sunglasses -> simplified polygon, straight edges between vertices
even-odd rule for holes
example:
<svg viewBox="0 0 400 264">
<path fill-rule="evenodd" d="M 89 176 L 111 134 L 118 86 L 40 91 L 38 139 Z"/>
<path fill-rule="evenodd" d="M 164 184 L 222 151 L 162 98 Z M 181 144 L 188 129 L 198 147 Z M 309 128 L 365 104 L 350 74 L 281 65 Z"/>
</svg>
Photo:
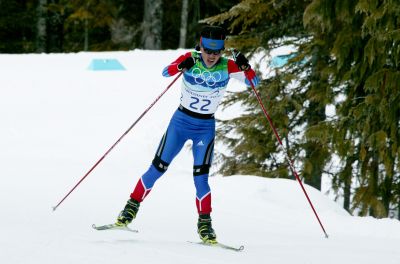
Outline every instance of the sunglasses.
<svg viewBox="0 0 400 264">
<path fill-rule="evenodd" d="M 203 51 L 204 50 L 206 54 L 211 55 L 211 54 L 216 55 L 220 55 L 222 50 L 213 50 L 206 48 L 203 47 Z"/>
</svg>

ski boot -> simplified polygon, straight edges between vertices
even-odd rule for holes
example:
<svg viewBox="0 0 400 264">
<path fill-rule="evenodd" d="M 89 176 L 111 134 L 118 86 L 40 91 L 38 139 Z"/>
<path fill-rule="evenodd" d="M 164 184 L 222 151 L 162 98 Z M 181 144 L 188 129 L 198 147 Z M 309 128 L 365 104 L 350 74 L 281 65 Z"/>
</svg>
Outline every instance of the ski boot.
<svg viewBox="0 0 400 264">
<path fill-rule="evenodd" d="M 200 214 L 198 220 L 198 225 L 197 223 L 198 229 L 198 233 L 200 237 L 200 238 L 204 243 L 211 244 L 215 244 L 217 243 L 216 236 L 214 229 L 212 227 L 212 221 L 210 215 L 211 214 Z"/>
<path fill-rule="evenodd" d="M 129 199 L 127 202 L 127 203 L 124 208 L 119 215 L 115 224 L 118 226 L 126 226 L 131 223 L 134 218 L 135 218 L 137 213 L 139 209 L 140 203 L 133 199 Z"/>
</svg>

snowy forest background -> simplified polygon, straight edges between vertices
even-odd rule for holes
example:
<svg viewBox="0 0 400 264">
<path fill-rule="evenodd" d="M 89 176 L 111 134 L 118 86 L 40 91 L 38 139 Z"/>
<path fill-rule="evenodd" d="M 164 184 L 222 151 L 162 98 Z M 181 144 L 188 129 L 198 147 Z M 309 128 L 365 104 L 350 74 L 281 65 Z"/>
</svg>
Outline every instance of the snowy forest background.
<svg viewBox="0 0 400 264">
<path fill-rule="evenodd" d="M 61 53 L 85 51 L 120 51 L 136 49 L 151 49 L 156 50 L 194 47 L 198 38 L 198 29 L 204 24 L 223 25 L 229 32 L 226 46 L 238 48 L 252 58 L 252 65 L 263 78 L 259 90 L 262 98 L 303 180 L 308 184 L 320 190 L 324 178 L 328 180 L 331 187 L 329 193 L 342 202 L 344 209 L 353 214 L 382 218 L 390 216 L 400 219 L 400 132 L 400 2 L 389 0 L 355 0 L 351 1 L 319 0 L 298 1 L 294 0 L 196 1 L 174 1 L 150 0 L 146 1 L 110 0 L 28 0 L 22 1 L 0 0 L 0 53 Z M 243 115 L 220 121 L 218 140 L 228 147 L 228 152 L 217 153 L 217 173 L 228 176 L 236 174 L 286 178 L 292 178 L 283 154 L 250 89 L 237 93 L 228 94 L 223 106 L 239 104 L 246 110 Z M 273 54 L 287 57 L 288 63 L 280 67 L 266 68 Z M 281 47 L 290 47 L 291 54 L 278 54 Z"/>
</svg>

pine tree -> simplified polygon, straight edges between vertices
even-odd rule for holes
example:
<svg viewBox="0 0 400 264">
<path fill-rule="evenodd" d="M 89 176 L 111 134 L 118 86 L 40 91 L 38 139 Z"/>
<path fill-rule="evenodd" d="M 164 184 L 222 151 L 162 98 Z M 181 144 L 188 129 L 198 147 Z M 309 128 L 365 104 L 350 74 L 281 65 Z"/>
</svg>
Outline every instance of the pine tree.
<svg viewBox="0 0 400 264">
<path fill-rule="evenodd" d="M 351 211 L 356 210 L 360 215 L 387 216 L 389 209 L 399 205 L 399 132 L 399 68 L 399 25 L 400 3 L 388 0 L 374 1 L 301 1 L 257 1 L 247 0 L 240 3 L 227 12 L 206 20 L 210 23 L 228 24 L 232 35 L 230 44 L 250 53 L 262 49 L 268 51 L 277 46 L 291 44 L 297 46 L 297 54 L 283 70 L 263 80 L 260 90 L 275 122 L 289 147 L 294 160 L 301 161 L 301 174 L 307 182 L 318 188 L 320 176 L 325 172 L 332 176 L 332 184 L 338 195 L 345 195 L 345 208 Z M 279 153 L 269 131 L 259 123 L 262 117 L 248 91 L 227 98 L 226 105 L 240 101 L 247 113 L 236 119 L 224 121 L 225 128 L 221 128 L 219 136 L 229 143 L 231 153 L 222 157 L 222 174 L 254 172 L 267 176 L 288 176 L 279 169 Z M 326 118 L 325 107 L 330 104 L 336 105 L 336 115 Z M 341 161 L 336 166 L 332 166 L 337 158 Z M 262 149 L 256 144 L 263 144 Z"/>
<path fill-rule="evenodd" d="M 268 106 L 278 131 L 285 140 L 285 143 L 297 165 L 302 167 L 302 174 L 306 181 L 317 188 L 321 189 L 321 176 L 329 155 L 327 148 L 327 137 L 328 129 L 323 123 L 325 119 L 325 106 L 332 98 L 330 90 L 326 88 L 328 76 L 323 70 L 329 57 L 328 52 L 322 45 L 315 45 L 311 47 L 302 45 L 309 36 L 302 26 L 303 13 L 307 5 L 308 1 L 283 1 L 278 4 L 274 1 L 243 1 L 228 12 L 205 21 L 212 23 L 224 23 L 228 20 L 232 21 L 229 28 L 232 34 L 236 34 L 231 40 L 229 44 L 251 53 L 262 47 L 267 53 L 278 46 L 291 45 L 297 46 L 299 51 L 298 56 L 292 59 L 293 64 L 282 71 L 276 71 L 274 75 L 265 80 L 259 88 L 260 92 Z M 285 155 L 278 147 L 277 142 L 271 130 L 265 122 L 263 115 L 253 97 L 247 94 L 240 97 L 230 97 L 226 104 L 240 100 L 249 113 L 234 120 L 222 122 L 226 125 L 232 123 L 226 130 L 236 129 L 239 139 L 229 138 L 230 134 L 226 134 L 225 129 L 220 129 L 219 134 L 225 142 L 230 144 L 232 153 L 230 157 L 223 155 L 221 172 L 226 175 L 236 173 L 249 174 L 255 172 L 259 175 L 275 177 L 290 177 L 286 161 L 281 158 Z M 266 124 L 254 130 L 248 126 L 256 123 Z M 301 63 L 306 55 L 312 58 L 308 63 Z M 306 133 L 301 132 L 305 128 Z M 247 170 L 252 167 L 252 171 Z"/>
<path fill-rule="evenodd" d="M 397 190 L 399 176 L 395 169 L 398 165 L 399 155 L 398 148 L 399 136 L 398 131 L 399 123 L 399 78 L 398 49 L 400 37 L 398 33 L 400 12 L 400 3 L 393 1 L 361 1 L 344 3 L 337 1 L 331 11 L 332 23 L 315 23 L 314 28 L 321 28 L 322 24 L 335 25 L 334 28 L 325 27 L 326 34 L 333 37 L 331 51 L 334 58 L 334 69 L 335 87 L 344 89 L 343 93 L 346 98 L 338 107 L 339 122 L 335 123 L 335 130 L 342 140 L 336 140 L 332 142 L 342 159 L 346 160 L 345 166 L 340 170 L 338 175 L 344 175 L 340 172 L 347 171 L 351 165 L 353 173 L 348 175 L 351 179 L 354 188 L 352 210 L 359 209 L 359 214 L 380 217 L 387 217 L 390 206 L 395 205 L 399 206 Z M 315 7 L 322 4 L 318 1 L 312 1 Z M 349 179 L 342 178 L 347 183 Z"/>
<path fill-rule="evenodd" d="M 110 31 L 110 27 L 116 12 L 116 9 L 111 0 L 73 0 L 65 2 L 61 2 L 68 13 L 69 11 L 64 27 L 70 33 L 65 37 L 72 42 L 72 49 L 85 50 L 105 50 L 109 49 L 111 36 Z"/>
</svg>

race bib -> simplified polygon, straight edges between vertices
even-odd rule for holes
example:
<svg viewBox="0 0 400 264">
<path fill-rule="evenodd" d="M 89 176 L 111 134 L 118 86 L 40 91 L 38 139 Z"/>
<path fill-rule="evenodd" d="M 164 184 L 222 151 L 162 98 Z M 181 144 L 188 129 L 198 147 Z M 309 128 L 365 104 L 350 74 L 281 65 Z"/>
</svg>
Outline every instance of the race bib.
<svg viewBox="0 0 400 264">
<path fill-rule="evenodd" d="M 191 111 L 202 114 L 211 114 L 215 113 L 222 98 L 226 89 L 218 89 L 207 91 L 196 91 L 189 89 L 183 82 L 181 93 L 181 105 Z"/>
<path fill-rule="evenodd" d="M 191 111 L 201 114 L 211 114 L 215 113 L 222 98 L 225 92 L 229 78 L 226 60 L 224 60 L 211 69 L 206 68 L 201 61 L 197 61 L 194 67 L 184 73 L 181 92 L 181 105 Z"/>
</svg>

